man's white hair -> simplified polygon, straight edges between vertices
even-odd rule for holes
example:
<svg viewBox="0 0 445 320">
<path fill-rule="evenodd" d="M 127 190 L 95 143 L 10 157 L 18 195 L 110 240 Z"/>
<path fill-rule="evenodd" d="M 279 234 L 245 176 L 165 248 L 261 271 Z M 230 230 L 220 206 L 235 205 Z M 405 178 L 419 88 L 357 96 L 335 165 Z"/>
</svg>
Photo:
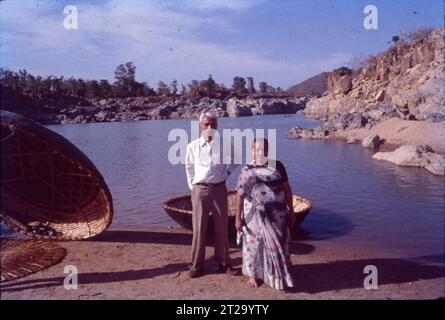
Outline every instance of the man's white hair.
<svg viewBox="0 0 445 320">
<path fill-rule="evenodd" d="M 201 113 L 199 117 L 199 121 L 200 123 L 206 118 L 210 118 L 217 119 L 217 117 L 216 113 L 211 110 L 207 110 L 207 111 Z"/>
</svg>

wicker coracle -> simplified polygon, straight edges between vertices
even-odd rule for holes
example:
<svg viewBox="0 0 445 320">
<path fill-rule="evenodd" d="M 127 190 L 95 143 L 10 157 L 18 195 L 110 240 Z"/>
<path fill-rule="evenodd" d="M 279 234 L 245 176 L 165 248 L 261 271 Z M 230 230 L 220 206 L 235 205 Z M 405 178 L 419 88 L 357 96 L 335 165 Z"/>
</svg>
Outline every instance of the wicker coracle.
<svg viewBox="0 0 445 320">
<path fill-rule="evenodd" d="M 61 262 L 66 255 L 66 249 L 53 242 L 42 240 L 28 239 L 30 240 L 6 239 L 2 239 L 0 246 L 1 265 L 0 266 L 1 282 L 3 282 L 17 279 L 42 270 Z"/>
<path fill-rule="evenodd" d="M 192 210 L 191 195 L 186 195 L 173 198 L 165 202 L 163 206 L 166 212 L 173 220 L 186 229 L 192 230 Z M 294 211 L 297 215 L 297 226 L 303 221 L 310 211 L 312 207 L 312 203 L 308 200 L 299 196 L 293 195 L 293 201 Z M 228 190 L 228 196 L 229 234 L 232 235 L 236 234 L 235 225 L 236 201 L 236 190 Z M 208 230 L 209 234 L 213 235 L 213 223 L 209 223 L 209 228 Z"/>
<path fill-rule="evenodd" d="M 1 110 L 1 208 L 0 217 L 2 221 L 16 231 L 41 239 L 72 240 L 81 240 L 93 237 L 101 233 L 108 228 L 111 223 L 113 215 L 112 197 L 105 180 L 92 162 L 76 146 L 60 135 L 44 127 L 29 119 L 11 112 Z"/>
</svg>

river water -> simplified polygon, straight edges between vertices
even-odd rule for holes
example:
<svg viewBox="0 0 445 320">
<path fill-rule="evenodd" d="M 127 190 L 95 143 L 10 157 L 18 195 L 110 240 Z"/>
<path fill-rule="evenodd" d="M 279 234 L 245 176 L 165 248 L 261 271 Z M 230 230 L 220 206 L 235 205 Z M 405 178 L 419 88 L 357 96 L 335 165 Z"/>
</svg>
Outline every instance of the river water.
<svg viewBox="0 0 445 320">
<path fill-rule="evenodd" d="M 314 127 L 319 122 L 295 116 L 271 115 L 243 118 L 223 118 L 219 120 L 219 129 L 249 128 L 276 129 L 277 141 L 277 157 L 286 167 L 294 193 L 305 197 L 313 202 L 314 208 L 301 226 L 307 231 L 309 240 L 318 241 L 328 240 L 408 257 L 420 257 L 442 261 L 444 249 L 444 179 L 430 174 L 422 169 L 401 167 L 371 159 L 373 152 L 358 145 L 349 145 L 341 141 L 296 140 L 286 139 L 285 134 L 293 126 Z M 110 188 L 113 197 L 115 213 L 113 226 L 177 226 L 163 210 L 162 205 L 167 199 L 188 193 L 184 165 L 172 165 L 168 160 L 168 152 L 174 142 L 168 141 L 168 133 L 176 128 L 184 129 L 190 135 L 190 120 L 154 120 L 152 121 L 100 123 L 47 126 L 52 130 L 62 134 L 88 155 L 102 173 Z M 228 188 L 234 187 L 240 168 L 228 179 Z"/>
</svg>

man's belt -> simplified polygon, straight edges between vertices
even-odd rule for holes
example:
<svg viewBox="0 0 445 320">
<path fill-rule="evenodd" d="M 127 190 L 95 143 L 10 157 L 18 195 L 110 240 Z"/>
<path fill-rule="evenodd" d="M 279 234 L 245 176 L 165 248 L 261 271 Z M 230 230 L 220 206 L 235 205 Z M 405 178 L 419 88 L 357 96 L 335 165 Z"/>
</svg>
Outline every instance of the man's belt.
<svg viewBox="0 0 445 320">
<path fill-rule="evenodd" d="M 225 180 L 217 183 L 197 183 L 194 185 L 199 185 L 209 187 L 213 187 L 225 184 L 226 181 Z"/>
</svg>

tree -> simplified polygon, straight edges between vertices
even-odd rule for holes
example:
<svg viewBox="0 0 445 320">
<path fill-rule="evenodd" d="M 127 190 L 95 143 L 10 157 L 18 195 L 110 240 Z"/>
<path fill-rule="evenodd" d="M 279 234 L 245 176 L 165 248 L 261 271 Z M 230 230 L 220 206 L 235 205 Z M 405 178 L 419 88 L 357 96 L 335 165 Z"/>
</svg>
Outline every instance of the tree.
<svg viewBox="0 0 445 320">
<path fill-rule="evenodd" d="M 199 98 L 200 96 L 199 88 L 199 84 L 200 84 L 198 80 L 193 80 L 188 84 L 189 90 L 189 95 L 194 98 Z"/>
<path fill-rule="evenodd" d="M 112 87 L 108 81 L 109 80 L 103 79 L 99 81 L 99 94 L 101 98 L 107 98 L 111 96 L 112 96 Z"/>
<path fill-rule="evenodd" d="M 175 96 L 177 95 L 178 89 L 178 83 L 176 79 L 175 79 L 171 82 L 170 86 L 170 90 L 172 95 Z"/>
<path fill-rule="evenodd" d="M 199 91 L 201 96 L 213 97 L 216 91 L 217 91 L 217 87 L 218 87 L 211 74 L 210 73 L 207 80 L 205 80 L 201 81 L 199 85 Z"/>
<path fill-rule="evenodd" d="M 256 91 L 254 84 L 254 80 L 253 77 L 247 77 L 247 90 L 249 94 L 254 94 Z"/>
<path fill-rule="evenodd" d="M 247 92 L 246 86 L 246 82 L 244 78 L 242 77 L 237 76 L 233 78 L 233 80 L 232 89 L 235 95 L 240 96 L 242 96 L 246 94 Z"/>
<path fill-rule="evenodd" d="M 125 64 L 121 64 L 117 66 L 114 73 L 116 81 L 115 84 L 118 88 L 117 92 L 120 93 L 121 96 L 126 97 L 134 95 L 136 84 L 135 78 L 136 68 L 131 61 Z"/>
<path fill-rule="evenodd" d="M 159 82 L 158 80 L 158 95 L 162 96 L 166 96 L 170 95 L 170 90 L 167 84 L 160 80 Z"/>
<path fill-rule="evenodd" d="M 86 83 L 86 97 L 89 98 L 95 98 L 100 97 L 100 88 L 99 84 L 97 80 L 91 80 Z"/>
<path fill-rule="evenodd" d="M 268 86 L 267 82 L 263 81 L 262 80 L 259 84 L 259 88 L 261 93 L 266 93 L 268 88 Z"/>
<path fill-rule="evenodd" d="M 180 95 L 185 95 L 186 93 L 186 86 L 183 84 L 181 84 L 181 90 Z"/>
</svg>

